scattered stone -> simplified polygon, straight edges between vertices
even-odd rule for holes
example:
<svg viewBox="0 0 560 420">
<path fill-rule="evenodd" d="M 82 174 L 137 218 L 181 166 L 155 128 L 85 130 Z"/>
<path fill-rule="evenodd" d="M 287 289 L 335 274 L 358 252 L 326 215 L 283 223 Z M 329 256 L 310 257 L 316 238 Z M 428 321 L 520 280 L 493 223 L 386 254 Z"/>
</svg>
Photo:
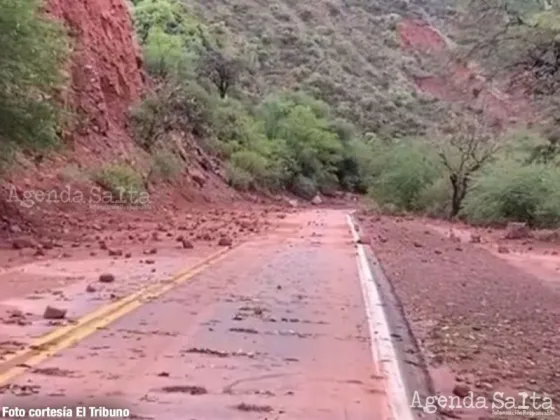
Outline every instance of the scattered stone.
<svg viewBox="0 0 560 420">
<path fill-rule="evenodd" d="M 36 250 L 34 255 L 37 256 L 45 256 L 45 252 L 43 248 L 39 246 L 36 249 Z"/>
<path fill-rule="evenodd" d="M 47 367 L 43 368 L 36 368 L 32 370 L 32 373 L 42 375 L 49 376 L 68 377 L 66 378 L 73 377 L 75 372 L 71 370 L 58 368 L 56 367 Z"/>
<path fill-rule="evenodd" d="M 453 388 L 452 393 L 460 398 L 464 398 L 468 396 L 471 391 L 470 387 L 468 385 L 464 384 L 458 384 Z"/>
<path fill-rule="evenodd" d="M 321 197 L 317 194 L 311 201 L 312 204 L 315 205 L 319 205 L 323 203 L 323 201 Z"/>
<path fill-rule="evenodd" d="M 186 239 L 182 239 L 181 242 L 182 245 L 184 249 L 193 249 L 194 247 L 194 246 L 191 241 L 190 241 Z"/>
<path fill-rule="evenodd" d="M 495 388 L 494 387 L 491 383 L 485 382 L 480 382 L 476 384 L 476 386 L 477 388 L 482 389 L 487 391 L 491 391 Z"/>
<path fill-rule="evenodd" d="M 418 248 L 422 248 L 423 246 L 422 244 L 418 242 L 415 242 L 413 243 L 414 247 Z"/>
<path fill-rule="evenodd" d="M 460 419 L 463 417 L 457 413 L 456 413 L 450 409 L 441 407 L 438 407 L 438 411 L 443 417 L 455 419 Z"/>
<path fill-rule="evenodd" d="M 151 259 L 146 259 L 145 262 L 145 264 L 152 265 L 150 264 L 155 264 L 155 260 Z"/>
<path fill-rule="evenodd" d="M 51 242 L 45 242 L 41 243 L 41 245 L 44 250 L 50 250 L 54 248 L 54 244 Z"/>
<path fill-rule="evenodd" d="M 168 393 L 184 393 L 192 395 L 203 395 L 208 393 L 207 389 L 201 386 L 181 385 L 176 385 L 172 386 L 168 386 L 161 388 L 162 391 Z"/>
<path fill-rule="evenodd" d="M 453 230 L 450 230 L 449 235 L 449 239 L 454 242 L 459 243 L 461 242 L 461 238 L 455 234 Z"/>
<path fill-rule="evenodd" d="M 249 334 L 259 334 L 257 330 L 252 328 L 242 328 L 232 327 L 234 328 L 230 328 L 229 331 L 234 332 L 244 333 Z"/>
<path fill-rule="evenodd" d="M 125 259 L 126 257 L 127 259 L 132 257 L 132 254 L 129 252 L 128 252 L 124 255 Z"/>
<path fill-rule="evenodd" d="M 269 413 L 273 411 L 272 407 L 267 405 L 259 405 L 253 404 L 241 403 L 237 405 L 236 404 L 235 408 L 241 411 L 250 412 L 264 412 Z"/>
<path fill-rule="evenodd" d="M 118 250 L 110 249 L 108 252 L 109 256 L 121 256 L 123 255 L 123 251 L 122 250 Z"/>
<path fill-rule="evenodd" d="M 161 372 L 156 376 L 163 377 L 168 377 L 170 376 L 169 372 Z"/>
<path fill-rule="evenodd" d="M 530 238 L 531 234 L 530 228 L 528 227 L 526 223 L 512 222 L 507 224 L 506 230 L 505 239 L 511 239 L 513 240 Z"/>
<path fill-rule="evenodd" d="M 508 254 L 510 251 L 508 247 L 503 245 L 500 245 L 498 248 L 498 253 L 503 254 Z"/>
<path fill-rule="evenodd" d="M 148 255 L 153 255 L 157 254 L 157 248 L 152 248 L 143 252 L 145 253 L 143 254 Z"/>
<path fill-rule="evenodd" d="M 204 174 L 201 172 L 195 169 L 189 169 L 189 174 L 192 180 L 201 188 L 203 187 L 206 182 L 206 178 Z"/>
<path fill-rule="evenodd" d="M 470 243 L 481 243 L 481 236 L 476 234 L 471 234 L 470 239 Z"/>
<path fill-rule="evenodd" d="M 371 238 L 367 236 L 362 236 L 358 239 L 357 243 L 359 244 L 366 245 L 370 245 L 371 243 Z"/>
<path fill-rule="evenodd" d="M 17 225 L 10 225 L 10 227 L 9 228 L 11 233 L 22 233 L 22 229 Z"/>
<path fill-rule="evenodd" d="M 286 200 L 289 205 L 294 208 L 298 207 L 299 205 L 298 201 L 294 199 L 288 199 Z"/>
<path fill-rule="evenodd" d="M 63 309 L 50 306 L 47 306 L 44 312 L 43 317 L 44 319 L 53 320 L 57 320 L 64 319 L 66 315 L 67 311 L 66 309 Z"/>
<path fill-rule="evenodd" d="M 193 353 L 210 355 L 222 358 L 228 357 L 230 354 L 226 352 L 214 350 L 206 348 L 191 348 L 187 350 L 186 349 L 185 353 Z"/>
<path fill-rule="evenodd" d="M 86 292 L 88 293 L 92 293 L 96 292 L 96 290 L 95 286 L 94 286 L 90 284 L 86 287 Z"/>
<path fill-rule="evenodd" d="M 226 237 L 221 237 L 218 243 L 218 246 L 232 246 L 233 244 L 233 242 L 231 238 Z"/>
<path fill-rule="evenodd" d="M 115 278 L 114 275 L 113 275 L 109 273 L 104 273 L 106 274 L 101 274 L 99 277 L 99 282 L 104 283 L 110 283 L 114 282 Z"/>
<path fill-rule="evenodd" d="M 35 245 L 32 240 L 24 238 L 17 238 L 19 239 L 15 239 L 12 241 L 12 245 L 13 249 L 19 250 L 27 248 L 33 248 Z"/>
</svg>

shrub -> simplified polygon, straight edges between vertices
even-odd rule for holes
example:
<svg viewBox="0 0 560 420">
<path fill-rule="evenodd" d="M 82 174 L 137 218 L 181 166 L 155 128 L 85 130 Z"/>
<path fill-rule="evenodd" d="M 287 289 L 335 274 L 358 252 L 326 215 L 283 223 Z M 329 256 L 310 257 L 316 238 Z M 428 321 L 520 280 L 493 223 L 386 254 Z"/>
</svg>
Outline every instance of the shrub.
<svg viewBox="0 0 560 420">
<path fill-rule="evenodd" d="M 144 46 L 144 54 L 146 66 L 148 70 L 153 76 L 161 78 L 172 77 L 181 78 L 193 76 L 198 56 L 195 52 L 186 50 L 181 36 L 177 35 L 172 35 L 165 33 L 163 29 L 155 26 L 149 33 Z"/>
<path fill-rule="evenodd" d="M 60 26 L 42 17 L 40 9 L 41 2 L 37 0 L 0 0 L 0 38 L 2 46 L 0 57 L 0 148 L 4 154 L 16 147 L 31 149 L 49 147 L 59 142 L 57 133 L 61 115 L 61 110 L 54 96 L 54 91 L 62 81 L 60 69 L 68 50 L 65 37 Z"/>
<path fill-rule="evenodd" d="M 372 172 L 363 168 L 368 147 L 364 142 L 357 148 L 356 127 L 341 118 L 335 119 L 329 105 L 300 91 L 282 91 L 268 97 L 255 110 L 251 101 L 260 99 L 232 89 L 239 76 L 243 79 L 246 74 L 240 71 L 243 48 L 226 51 L 218 40 L 228 34 L 223 25 L 212 34 L 189 13 L 181 1 L 174 0 L 135 0 L 135 24 L 146 55 L 146 63 L 152 74 L 159 77 L 160 89 L 146 98 L 144 102 L 131 113 L 137 141 L 148 152 L 156 151 L 167 138 L 170 131 L 190 132 L 205 139 L 202 145 L 228 162 L 227 174 L 230 185 L 243 190 L 259 187 L 270 189 L 287 188 L 300 195 L 311 199 L 319 190 L 324 194 L 331 194 L 343 185 L 359 191 L 365 191 L 364 177 Z M 254 63 L 245 70 L 256 71 L 257 64 L 254 57 L 245 61 Z"/>
<path fill-rule="evenodd" d="M 428 185 L 422 189 L 418 197 L 418 205 L 419 209 L 428 215 L 434 217 L 446 217 L 449 215 L 451 207 L 451 185 L 449 179 L 445 177 L 441 177 L 434 182 Z"/>
<path fill-rule="evenodd" d="M 213 118 L 211 100 L 206 92 L 195 82 L 186 82 L 180 85 L 172 83 L 164 85 L 158 91 L 152 92 L 137 106 L 132 109 L 130 114 L 135 140 L 146 151 L 151 152 L 158 143 L 166 137 L 167 132 L 171 129 L 184 132 L 190 132 L 200 136 L 207 135 Z"/>
<path fill-rule="evenodd" d="M 252 175 L 244 169 L 237 167 L 231 163 L 228 163 L 226 167 L 226 174 L 229 184 L 236 189 L 243 191 L 253 188 L 254 183 L 254 179 Z"/>
<path fill-rule="evenodd" d="M 560 202 L 557 187 L 560 183 L 560 173 L 558 168 L 537 163 L 525 165 L 521 162 L 510 160 L 503 160 L 493 165 L 475 178 L 473 185 L 466 198 L 463 213 L 470 222 L 477 223 L 503 223 L 509 221 L 516 221 L 525 222 L 535 227 L 556 226 L 560 219 Z"/>
<path fill-rule="evenodd" d="M 232 154 L 230 161 L 234 167 L 241 169 L 250 174 L 254 179 L 258 179 L 265 183 L 269 176 L 269 170 L 268 172 L 269 162 L 265 157 L 254 151 L 248 150 L 241 150 Z"/>
<path fill-rule="evenodd" d="M 359 193 L 365 194 L 373 181 L 378 163 L 381 157 L 381 150 L 378 146 L 360 139 L 354 139 L 344 145 L 344 150 L 343 157 L 337 166 L 337 174 L 341 187 L 347 190 Z"/>
<path fill-rule="evenodd" d="M 151 31 L 155 28 L 159 28 L 166 34 L 180 37 L 185 48 L 189 51 L 199 52 L 202 51 L 202 42 L 200 34 L 206 32 L 206 28 L 195 18 L 190 16 L 184 4 L 176 0 L 138 0 L 134 2 L 134 20 L 137 33 L 141 44 L 145 44 L 149 37 Z"/>
<path fill-rule="evenodd" d="M 340 187 L 340 182 L 336 174 L 329 172 L 323 172 L 318 175 L 316 181 L 318 189 L 323 195 L 328 196 L 333 196 Z"/>
<path fill-rule="evenodd" d="M 303 175 L 300 174 L 295 177 L 291 186 L 291 189 L 293 193 L 303 198 L 307 199 L 311 199 L 317 195 L 318 189 L 316 184 L 314 180 Z"/>
<path fill-rule="evenodd" d="M 181 164 L 178 158 L 172 153 L 168 151 L 159 151 L 153 155 L 151 172 L 161 177 L 166 180 L 171 180 L 177 175 L 181 168 Z"/>
<path fill-rule="evenodd" d="M 380 205 L 390 204 L 399 209 L 410 211 L 419 210 L 421 206 L 419 200 L 422 192 L 440 177 L 440 172 L 437 161 L 418 146 L 409 142 L 404 142 L 394 146 L 383 156 L 384 161 L 381 165 L 381 171 L 374 181 L 369 192 Z"/>
<path fill-rule="evenodd" d="M 131 166 L 124 164 L 109 164 L 101 168 L 94 176 L 95 182 L 112 194 L 113 199 L 120 203 L 125 202 L 135 203 L 145 191 L 143 180 L 141 176 Z"/>
</svg>

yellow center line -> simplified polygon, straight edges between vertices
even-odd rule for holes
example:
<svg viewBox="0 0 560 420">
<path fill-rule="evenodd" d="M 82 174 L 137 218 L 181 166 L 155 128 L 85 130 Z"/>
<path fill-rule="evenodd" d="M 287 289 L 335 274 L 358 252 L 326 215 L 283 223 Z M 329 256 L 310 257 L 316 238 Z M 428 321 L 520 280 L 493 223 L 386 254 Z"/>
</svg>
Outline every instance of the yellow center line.
<svg viewBox="0 0 560 420">
<path fill-rule="evenodd" d="M 0 363 L 0 385 L 4 384 L 27 371 L 29 367 L 37 365 L 62 350 L 72 346 L 98 330 L 103 328 L 155 298 L 159 297 L 220 261 L 230 254 L 234 250 L 240 248 L 243 243 L 232 248 L 227 248 L 213 254 L 191 267 L 177 274 L 171 278 L 145 287 L 115 302 L 105 305 L 80 319 L 74 324 L 58 328 L 34 341 L 29 347 L 10 356 Z"/>
</svg>

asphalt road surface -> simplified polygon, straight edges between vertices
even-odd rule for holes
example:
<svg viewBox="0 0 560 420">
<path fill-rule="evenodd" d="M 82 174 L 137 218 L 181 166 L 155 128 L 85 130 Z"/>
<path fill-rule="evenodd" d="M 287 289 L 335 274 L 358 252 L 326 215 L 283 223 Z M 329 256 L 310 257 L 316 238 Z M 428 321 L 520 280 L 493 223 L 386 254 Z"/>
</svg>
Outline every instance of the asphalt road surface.
<svg viewBox="0 0 560 420">
<path fill-rule="evenodd" d="M 319 419 L 384 420 L 391 419 L 385 381 L 372 355 L 369 330 L 356 259 L 356 249 L 346 218 L 347 212 L 340 210 L 316 210 L 287 216 L 278 231 L 233 249 L 221 259 L 189 279 L 156 298 L 150 299 L 103 328 L 65 348 L 35 366 L 23 365 L 24 372 L 4 386 L 1 398 L 3 407 L 53 407 L 98 406 L 129 409 L 132 418 L 172 420 L 239 419 Z"/>
</svg>

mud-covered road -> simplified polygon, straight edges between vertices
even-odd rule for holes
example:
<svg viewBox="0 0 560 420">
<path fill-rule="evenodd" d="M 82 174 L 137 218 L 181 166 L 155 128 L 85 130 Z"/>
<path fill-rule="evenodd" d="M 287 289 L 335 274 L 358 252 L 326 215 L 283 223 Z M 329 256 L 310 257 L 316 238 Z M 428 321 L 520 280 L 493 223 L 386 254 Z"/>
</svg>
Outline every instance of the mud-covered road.
<svg viewBox="0 0 560 420">
<path fill-rule="evenodd" d="M 356 260 L 356 250 L 346 218 L 348 212 L 340 210 L 315 210 L 289 215 L 278 228 L 263 238 L 256 238 L 228 252 L 223 258 L 161 296 L 151 299 L 118 319 L 36 365 L 19 366 L 25 371 L 3 388 L 2 406 L 32 407 L 91 405 L 128 408 L 135 418 L 156 419 L 322 419 L 388 419 L 389 413 L 385 385 L 378 367 L 373 360 L 368 326 Z M 167 273 L 168 266 L 159 270 L 159 259 L 153 266 L 160 273 Z"/>
</svg>

